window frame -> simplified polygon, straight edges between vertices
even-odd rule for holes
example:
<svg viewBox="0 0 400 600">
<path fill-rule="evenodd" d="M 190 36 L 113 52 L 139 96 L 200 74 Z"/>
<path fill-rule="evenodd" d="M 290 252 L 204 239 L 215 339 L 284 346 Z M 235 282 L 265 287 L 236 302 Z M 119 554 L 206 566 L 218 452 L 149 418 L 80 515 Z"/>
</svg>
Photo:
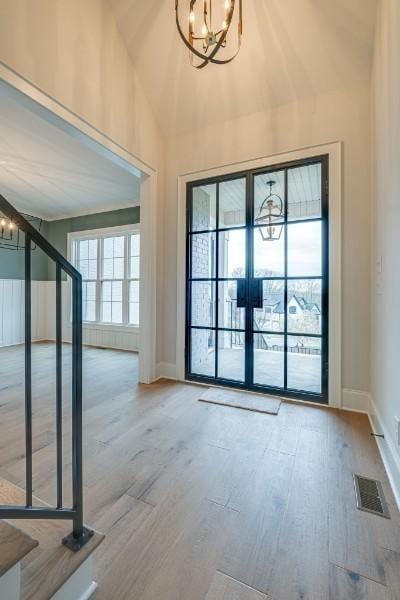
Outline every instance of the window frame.
<svg viewBox="0 0 400 600">
<path fill-rule="evenodd" d="M 141 258 L 139 245 L 139 278 L 130 278 L 131 268 L 131 235 L 140 235 L 140 223 L 135 224 L 119 226 L 68 233 L 68 258 L 74 265 L 78 265 L 79 254 L 77 254 L 78 243 L 81 241 L 96 239 L 97 243 L 97 276 L 96 280 L 83 280 L 84 282 L 89 281 L 94 281 L 96 285 L 96 321 L 83 321 L 84 327 L 113 329 L 114 328 L 119 330 L 125 328 L 137 330 L 140 328 L 140 268 Z M 124 237 L 124 279 L 111 279 L 103 277 L 103 269 L 104 239 L 112 237 L 121 237 Z M 122 281 L 122 323 L 117 323 L 102 321 L 102 285 L 104 281 Z M 131 280 L 139 282 L 139 324 L 129 324 L 129 285 Z"/>
</svg>

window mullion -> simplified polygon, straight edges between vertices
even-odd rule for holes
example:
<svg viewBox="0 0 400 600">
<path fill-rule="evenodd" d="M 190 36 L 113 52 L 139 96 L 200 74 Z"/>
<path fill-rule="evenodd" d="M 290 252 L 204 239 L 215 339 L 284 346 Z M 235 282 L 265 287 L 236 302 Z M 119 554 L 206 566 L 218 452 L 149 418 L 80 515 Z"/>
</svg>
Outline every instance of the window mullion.
<svg viewBox="0 0 400 600">
<path fill-rule="evenodd" d="M 129 323 L 129 293 L 128 284 L 129 270 L 130 266 L 129 261 L 130 254 L 129 235 L 125 233 L 124 240 L 124 251 L 125 255 L 124 262 L 124 270 L 123 293 L 123 299 L 122 316 L 124 325 Z"/>
<path fill-rule="evenodd" d="M 96 321 L 101 323 L 101 296 L 102 292 L 101 288 L 102 272 L 102 266 L 103 244 L 103 238 L 99 238 L 98 241 L 97 253 L 98 257 L 97 266 L 97 270 L 96 293 Z"/>
</svg>

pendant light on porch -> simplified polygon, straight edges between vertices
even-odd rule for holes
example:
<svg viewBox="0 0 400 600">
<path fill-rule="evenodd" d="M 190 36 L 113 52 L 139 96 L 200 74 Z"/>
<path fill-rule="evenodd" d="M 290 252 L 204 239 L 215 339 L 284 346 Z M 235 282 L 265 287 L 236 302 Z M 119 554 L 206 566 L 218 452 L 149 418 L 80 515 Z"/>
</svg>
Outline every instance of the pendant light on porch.
<svg viewBox="0 0 400 600">
<path fill-rule="evenodd" d="M 270 180 L 265 183 L 269 188 L 269 193 L 260 206 L 258 215 L 254 221 L 259 225 L 263 225 L 259 229 L 263 241 L 272 241 L 279 240 L 281 236 L 283 225 L 275 223 L 283 220 L 284 216 L 283 211 L 283 202 L 280 196 L 272 192 L 273 186 L 277 183 L 273 180 Z"/>
<path fill-rule="evenodd" d="M 219 64 L 225 64 L 231 62 L 239 52 L 241 46 L 242 30 L 242 0 L 205 0 L 197 2 L 197 0 L 175 0 L 176 23 L 179 34 L 185 45 L 189 48 L 191 64 L 196 68 L 201 69 L 210 63 Z M 237 42 L 229 54 L 225 55 L 224 48 L 228 52 L 231 47 L 232 29 L 236 27 L 233 23 L 237 24 Z M 186 11 L 180 9 L 181 5 L 186 5 Z M 187 25 L 181 25 L 186 19 Z M 180 12 L 184 13 L 182 17 Z"/>
</svg>

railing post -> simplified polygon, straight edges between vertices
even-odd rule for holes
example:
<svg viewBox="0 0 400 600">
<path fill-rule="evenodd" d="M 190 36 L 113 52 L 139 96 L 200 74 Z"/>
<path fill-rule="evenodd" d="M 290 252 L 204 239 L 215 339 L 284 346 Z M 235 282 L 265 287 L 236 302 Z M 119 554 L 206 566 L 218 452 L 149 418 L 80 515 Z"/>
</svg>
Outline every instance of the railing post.
<svg viewBox="0 0 400 600">
<path fill-rule="evenodd" d="M 31 508 L 33 501 L 32 466 L 32 353 L 31 314 L 31 281 L 32 277 L 31 266 L 31 236 L 26 232 L 25 241 L 25 421 L 26 455 L 26 506 Z"/>
<path fill-rule="evenodd" d="M 65 545 L 75 551 L 79 550 L 92 537 L 94 532 L 84 527 L 83 520 L 83 471 L 82 384 L 82 278 L 78 271 L 0 194 L 0 209 L 13 223 L 18 229 L 25 233 L 25 408 L 26 476 L 26 506 L 0 505 L 0 519 L 40 519 L 69 520 L 73 521 L 73 532 L 62 541 Z M 33 507 L 32 454 L 32 261 L 31 254 L 32 242 L 56 263 L 56 377 L 57 483 L 57 507 Z M 62 461 L 62 392 L 63 388 L 62 379 L 62 270 L 72 278 L 73 329 L 72 352 L 72 450 L 73 506 L 67 509 L 63 508 Z"/>
<path fill-rule="evenodd" d="M 72 477 L 73 507 L 75 514 L 72 533 L 63 540 L 63 544 L 76 552 L 93 536 L 93 531 L 84 527 L 83 520 L 83 448 L 82 444 L 83 432 L 82 413 L 83 409 L 82 404 L 82 281 L 80 276 L 72 279 L 72 402 Z"/>
<path fill-rule="evenodd" d="M 62 286 L 61 267 L 58 263 L 56 266 L 56 425 L 57 447 L 57 508 L 62 508 L 63 500 L 63 464 L 62 425 Z"/>
</svg>

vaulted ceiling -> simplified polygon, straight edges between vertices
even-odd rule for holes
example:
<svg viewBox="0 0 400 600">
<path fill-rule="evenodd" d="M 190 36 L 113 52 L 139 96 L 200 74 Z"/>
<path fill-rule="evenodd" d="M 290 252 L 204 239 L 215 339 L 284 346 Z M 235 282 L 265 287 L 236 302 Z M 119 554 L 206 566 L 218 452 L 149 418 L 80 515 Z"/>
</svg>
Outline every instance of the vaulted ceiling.
<svg viewBox="0 0 400 600">
<path fill-rule="evenodd" d="M 187 50 L 175 31 L 174 0 L 109 0 L 118 24 L 151 106 L 165 136 L 200 128 L 217 122 L 268 109 L 317 94 L 370 79 L 376 8 L 376 0 L 243 0 L 244 35 L 242 48 L 238 56 L 231 64 L 222 66 L 211 65 L 200 71 L 190 66 Z"/>
</svg>

